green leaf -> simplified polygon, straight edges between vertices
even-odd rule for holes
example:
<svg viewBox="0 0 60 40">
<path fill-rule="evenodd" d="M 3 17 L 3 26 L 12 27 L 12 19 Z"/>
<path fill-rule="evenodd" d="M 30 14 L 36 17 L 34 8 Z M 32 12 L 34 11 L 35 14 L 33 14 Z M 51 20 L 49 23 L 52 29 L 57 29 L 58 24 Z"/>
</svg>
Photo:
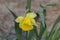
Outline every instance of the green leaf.
<svg viewBox="0 0 60 40">
<path fill-rule="evenodd" d="M 15 22 L 15 29 L 17 37 L 18 40 L 22 40 L 22 30 L 23 29 L 19 28 L 19 24 Z"/>
<path fill-rule="evenodd" d="M 38 31 L 36 26 L 34 26 L 34 31 L 33 29 L 34 33 L 32 34 L 35 34 L 36 38 L 36 40 L 40 39 L 39 38 L 38 35 Z"/>
<path fill-rule="evenodd" d="M 48 40 L 52 40 L 51 39 L 55 32 L 57 32 L 56 29 L 57 31 L 59 27 L 60 29 L 60 16 L 59 16 L 53 26 L 48 37 L 49 37 Z"/>
<path fill-rule="evenodd" d="M 32 40 L 34 36 L 34 31 L 32 30 L 28 32 L 27 40 Z"/>
<path fill-rule="evenodd" d="M 46 29 L 43 35 L 44 35 L 44 39 L 47 40 L 49 33 L 47 29 Z"/>
<path fill-rule="evenodd" d="M 43 34 L 46 28 L 45 18 L 46 12 L 45 11 L 46 9 L 42 6 L 40 6 L 40 13 L 39 13 L 41 21 L 40 23 L 40 27 L 39 38 L 41 40 Z"/>
<path fill-rule="evenodd" d="M 11 10 L 6 6 L 6 8 L 10 11 L 14 18 L 15 20 L 17 17 L 13 11 Z"/>
<path fill-rule="evenodd" d="M 22 31 L 20 27 L 19 29 L 19 24 L 14 21 L 15 25 L 15 29 L 17 38 L 17 40 L 22 40 Z M 11 13 L 13 16 L 15 20 L 17 17 L 13 11 L 11 11 L 7 6 L 7 8 Z"/>
<path fill-rule="evenodd" d="M 51 40 L 59 40 L 60 36 L 59 31 L 60 33 L 60 26 L 58 27 L 57 27 L 53 35 L 52 36 Z M 59 25 L 60 25 L 60 24 L 59 23 Z"/>
<path fill-rule="evenodd" d="M 31 4 L 31 0 L 27 0 L 26 10 L 26 14 L 28 12 L 30 12 Z"/>
<path fill-rule="evenodd" d="M 43 8 L 45 7 L 40 6 L 40 13 L 39 13 L 41 21 L 43 27 L 46 27 L 45 18 L 46 13 L 45 10 L 47 10 Z"/>
</svg>

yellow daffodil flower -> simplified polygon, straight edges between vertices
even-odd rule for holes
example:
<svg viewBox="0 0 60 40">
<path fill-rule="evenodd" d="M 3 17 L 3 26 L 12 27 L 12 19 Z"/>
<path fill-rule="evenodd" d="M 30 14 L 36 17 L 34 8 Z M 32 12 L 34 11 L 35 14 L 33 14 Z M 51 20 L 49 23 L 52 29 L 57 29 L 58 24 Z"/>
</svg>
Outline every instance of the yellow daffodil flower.
<svg viewBox="0 0 60 40">
<path fill-rule="evenodd" d="M 34 19 L 37 15 L 35 13 L 31 12 L 32 13 L 27 13 L 25 17 L 20 16 L 16 18 L 18 19 L 14 20 L 18 23 L 19 23 L 19 26 L 22 30 L 27 31 L 32 30 L 33 29 L 33 25 L 37 26 L 37 25 Z"/>
</svg>

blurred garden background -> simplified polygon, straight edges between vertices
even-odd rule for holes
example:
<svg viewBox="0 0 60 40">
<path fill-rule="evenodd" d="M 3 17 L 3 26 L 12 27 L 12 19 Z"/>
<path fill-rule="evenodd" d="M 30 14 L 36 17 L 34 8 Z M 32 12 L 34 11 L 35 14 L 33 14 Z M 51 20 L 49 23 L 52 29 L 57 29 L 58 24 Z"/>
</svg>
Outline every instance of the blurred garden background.
<svg viewBox="0 0 60 40">
<path fill-rule="evenodd" d="M 6 40 L 5 37 L 8 37 L 9 40 L 15 40 L 16 38 L 16 34 L 15 36 L 16 32 L 15 34 L 14 23 L 14 19 L 12 15 L 6 7 L 6 5 L 14 12 L 15 12 L 17 16 L 23 15 L 22 16 L 25 14 L 26 4 L 27 0 L 0 0 L 0 36 L 4 36 L 2 37 L 0 37 L 0 40 Z M 56 4 L 58 5 L 50 6 L 46 6 L 47 14 L 46 18 L 46 22 L 48 27 L 48 30 L 50 30 L 52 25 L 53 25 L 55 21 L 60 14 L 60 4 Z M 48 4 L 49 4 L 53 3 L 51 4 L 58 3 L 60 2 L 60 0 L 32 0 L 31 11 L 34 10 L 32 11 L 39 12 L 39 7 L 41 3 L 43 6 L 44 6 Z"/>
</svg>

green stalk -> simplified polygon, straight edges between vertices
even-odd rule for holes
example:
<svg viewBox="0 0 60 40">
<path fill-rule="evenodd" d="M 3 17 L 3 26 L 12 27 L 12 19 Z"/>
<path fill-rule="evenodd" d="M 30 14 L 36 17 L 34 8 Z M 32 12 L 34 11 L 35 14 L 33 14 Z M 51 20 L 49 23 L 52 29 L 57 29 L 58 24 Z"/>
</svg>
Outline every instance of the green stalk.
<svg viewBox="0 0 60 40">
<path fill-rule="evenodd" d="M 31 0 L 27 0 L 26 10 L 26 14 L 28 12 L 30 12 L 31 4 Z"/>
<path fill-rule="evenodd" d="M 27 0 L 26 10 L 26 14 L 28 12 L 30 12 L 31 4 L 31 0 Z M 28 30 L 26 33 L 26 40 L 28 40 Z"/>
</svg>

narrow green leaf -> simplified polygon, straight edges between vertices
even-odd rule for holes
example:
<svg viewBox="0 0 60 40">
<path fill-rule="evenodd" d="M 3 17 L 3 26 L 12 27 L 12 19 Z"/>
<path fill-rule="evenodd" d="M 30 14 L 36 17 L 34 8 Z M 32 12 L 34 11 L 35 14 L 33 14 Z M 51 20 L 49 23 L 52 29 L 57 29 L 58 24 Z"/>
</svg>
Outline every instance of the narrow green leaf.
<svg viewBox="0 0 60 40">
<path fill-rule="evenodd" d="M 45 10 L 43 6 L 40 6 L 40 13 L 39 13 L 41 21 L 40 23 L 40 27 L 39 38 L 41 40 L 43 34 L 46 28 L 45 18 L 46 12 L 45 13 L 46 8 Z"/>
<path fill-rule="evenodd" d="M 17 17 L 13 11 L 11 10 L 6 6 L 6 8 L 10 11 L 14 18 L 15 20 Z"/>
<path fill-rule="evenodd" d="M 57 27 L 53 35 L 52 36 L 51 40 L 59 40 L 60 36 L 59 31 L 60 33 L 60 26 L 58 27 Z M 60 25 L 60 24 L 59 23 L 59 25 Z"/>
<path fill-rule="evenodd" d="M 52 28 L 49 36 L 54 32 L 52 31 L 56 31 L 54 29 L 58 27 L 56 26 L 60 21 L 60 16 L 59 16 L 54 24 Z"/>
<path fill-rule="evenodd" d="M 34 36 L 34 31 L 32 30 L 28 32 L 27 40 L 32 40 Z"/>
<path fill-rule="evenodd" d="M 19 24 L 15 22 L 15 29 L 17 37 L 18 40 L 22 40 L 22 30 L 23 29 L 19 28 Z"/>
<path fill-rule="evenodd" d="M 36 35 L 37 37 L 38 35 L 37 27 L 35 25 L 34 28 L 35 26 L 34 31 Z"/>
<path fill-rule="evenodd" d="M 26 10 L 26 14 L 28 12 L 30 12 L 31 4 L 31 0 L 27 0 Z"/>
<path fill-rule="evenodd" d="M 47 29 L 46 29 L 43 35 L 44 35 L 44 39 L 47 40 L 49 33 Z"/>
<path fill-rule="evenodd" d="M 44 7 L 40 6 L 40 13 L 39 13 L 41 21 L 43 27 L 46 27 L 45 18 L 46 12 L 45 11 L 46 9 Z"/>
<path fill-rule="evenodd" d="M 22 31 L 19 27 L 19 24 L 14 21 L 15 25 L 15 29 L 17 38 L 17 40 L 22 40 Z M 11 11 L 7 6 L 7 8 L 12 14 L 15 20 L 17 17 L 13 11 Z"/>
<path fill-rule="evenodd" d="M 50 37 L 47 39 L 51 40 L 52 37 L 56 31 L 59 26 L 60 28 L 60 16 L 59 16 L 53 26 L 48 37 Z"/>
</svg>

